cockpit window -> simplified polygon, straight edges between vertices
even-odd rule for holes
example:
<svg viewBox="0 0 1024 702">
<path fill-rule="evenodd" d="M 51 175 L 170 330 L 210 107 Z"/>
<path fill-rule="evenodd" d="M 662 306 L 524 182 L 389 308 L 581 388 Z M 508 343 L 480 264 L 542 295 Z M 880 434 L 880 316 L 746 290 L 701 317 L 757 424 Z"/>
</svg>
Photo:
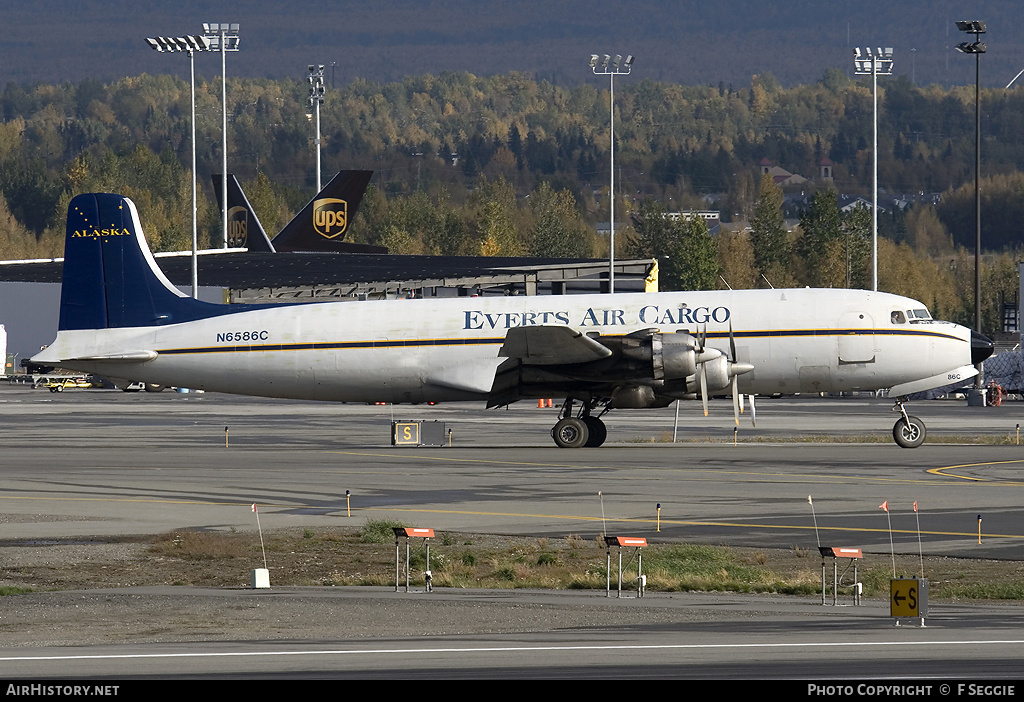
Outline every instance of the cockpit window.
<svg viewBox="0 0 1024 702">
<path fill-rule="evenodd" d="M 891 313 L 891 322 L 894 324 L 905 324 L 908 320 L 902 311 L 896 310 Z"/>
<path fill-rule="evenodd" d="M 927 309 L 907 310 L 907 316 L 912 323 L 915 322 L 928 321 L 932 319 Z"/>
</svg>

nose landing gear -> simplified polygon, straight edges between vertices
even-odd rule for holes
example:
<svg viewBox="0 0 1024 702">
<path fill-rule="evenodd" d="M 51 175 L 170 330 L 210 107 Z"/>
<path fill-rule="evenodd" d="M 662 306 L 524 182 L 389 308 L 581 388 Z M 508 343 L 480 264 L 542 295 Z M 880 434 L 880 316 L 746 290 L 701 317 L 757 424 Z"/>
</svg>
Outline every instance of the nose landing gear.
<svg viewBox="0 0 1024 702">
<path fill-rule="evenodd" d="M 924 443 L 927 433 L 925 425 L 919 418 L 908 414 L 901 400 L 897 400 L 892 411 L 899 411 L 902 416 L 898 419 L 893 428 L 893 436 L 896 443 L 903 448 L 916 448 Z"/>
</svg>

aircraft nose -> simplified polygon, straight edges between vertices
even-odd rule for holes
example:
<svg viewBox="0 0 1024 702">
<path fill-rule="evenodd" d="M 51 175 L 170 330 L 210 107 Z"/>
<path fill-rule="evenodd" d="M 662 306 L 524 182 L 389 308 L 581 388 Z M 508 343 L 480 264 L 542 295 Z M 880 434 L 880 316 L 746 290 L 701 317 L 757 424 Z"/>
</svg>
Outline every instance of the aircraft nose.
<svg viewBox="0 0 1024 702">
<path fill-rule="evenodd" d="M 987 337 L 975 331 L 972 331 L 971 338 L 972 365 L 976 365 L 982 362 L 992 355 L 994 348 L 994 342 Z"/>
</svg>

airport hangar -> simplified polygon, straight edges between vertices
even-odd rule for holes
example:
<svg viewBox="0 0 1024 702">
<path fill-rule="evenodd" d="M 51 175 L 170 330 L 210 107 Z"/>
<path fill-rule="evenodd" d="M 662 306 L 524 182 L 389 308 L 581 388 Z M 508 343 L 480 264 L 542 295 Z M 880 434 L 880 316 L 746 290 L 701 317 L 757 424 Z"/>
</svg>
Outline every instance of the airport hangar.
<svg viewBox="0 0 1024 702">
<path fill-rule="evenodd" d="M 239 303 L 273 303 L 439 297 L 597 293 L 608 291 L 608 260 L 511 257 L 436 256 L 338 252 L 252 253 L 238 249 L 207 252 L 198 257 L 198 279 L 202 287 L 200 297 L 209 301 Z M 0 324 L 6 324 L 9 350 L 23 359 L 52 341 L 57 325 L 59 290 L 63 264 L 61 259 L 26 262 L 3 262 L 0 267 Z M 656 259 L 621 260 L 615 260 L 615 292 L 657 292 L 658 268 Z M 191 287 L 191 252 L 156 254 L 156 260 L 168 279 L 186 293 Z"/>
</svg>

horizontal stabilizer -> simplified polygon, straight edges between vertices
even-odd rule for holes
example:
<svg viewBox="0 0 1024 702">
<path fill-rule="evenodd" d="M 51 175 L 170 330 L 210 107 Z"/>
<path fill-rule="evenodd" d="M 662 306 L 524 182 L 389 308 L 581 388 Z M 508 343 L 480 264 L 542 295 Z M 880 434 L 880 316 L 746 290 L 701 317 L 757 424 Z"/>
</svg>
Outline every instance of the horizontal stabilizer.
<svg viewBox="0 0 1024 702">
<path fill-rule="evenodd" d="M 572 328 L 561 326 L 529 326 L 511 328 L 506 335 L 504 344 L 499 352 L 499 356 L 521 360 L 524 365 L 556 365 L 586 363 L 603 359 L 612 355 L 612 351 L 597 341 Z"/>
</svg>

